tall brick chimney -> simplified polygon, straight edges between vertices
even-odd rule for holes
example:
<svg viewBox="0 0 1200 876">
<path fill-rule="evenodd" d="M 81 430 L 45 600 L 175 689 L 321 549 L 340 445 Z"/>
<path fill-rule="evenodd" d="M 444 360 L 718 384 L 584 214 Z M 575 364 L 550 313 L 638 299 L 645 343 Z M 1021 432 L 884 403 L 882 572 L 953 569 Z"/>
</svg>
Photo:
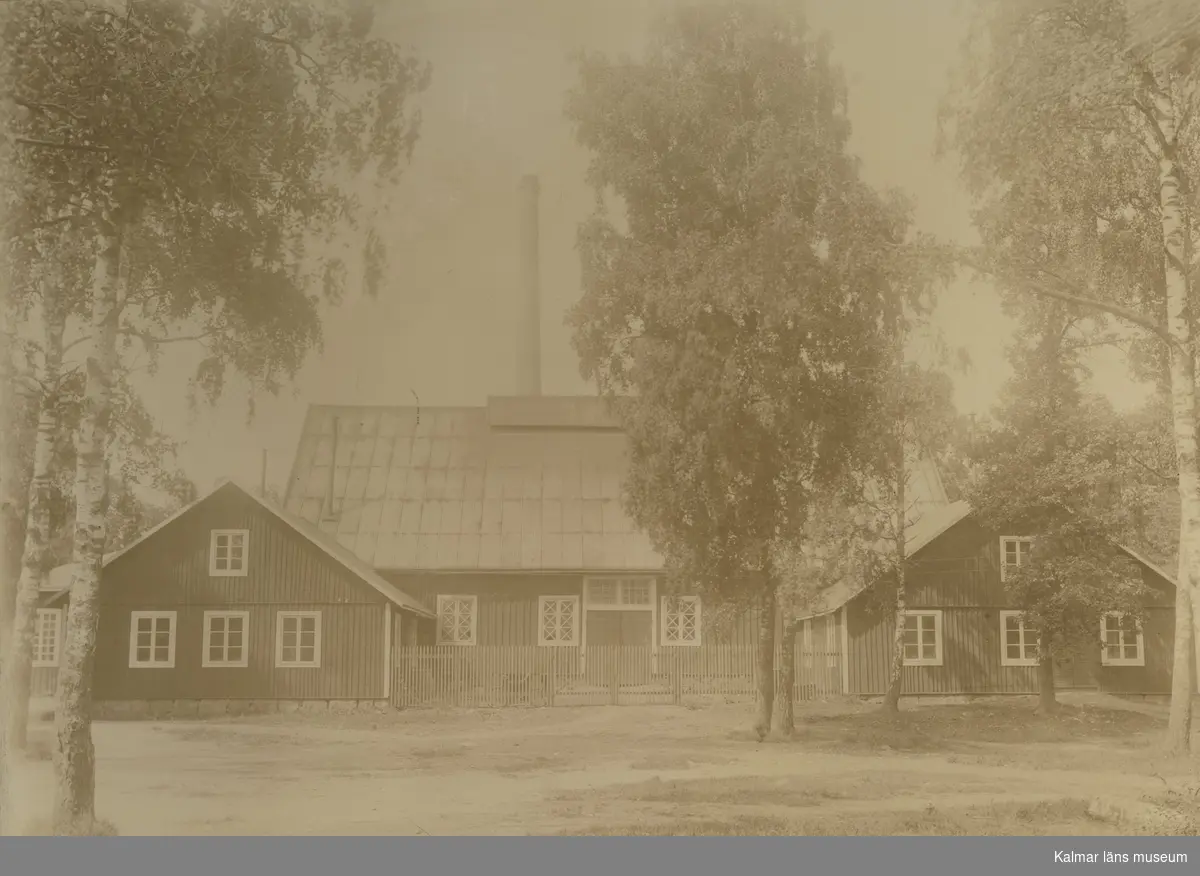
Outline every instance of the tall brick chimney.
<svg viewBox="0 0 1200 876">
<path fill-rule="evenodd" d="M 541 396 L 541 322 L 539 258 L 539 179 L 533 175 L 526 175 L 520 180 L 518 226 L 520 262 L 516 320 L 516 394 L 523 396 Z"/>
</svg>

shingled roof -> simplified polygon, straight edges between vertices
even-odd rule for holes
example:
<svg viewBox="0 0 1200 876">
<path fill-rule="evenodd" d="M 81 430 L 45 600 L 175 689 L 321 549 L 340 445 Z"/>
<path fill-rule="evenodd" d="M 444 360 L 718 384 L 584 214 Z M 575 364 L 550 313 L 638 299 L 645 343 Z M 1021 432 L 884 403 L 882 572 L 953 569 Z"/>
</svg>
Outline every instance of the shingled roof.
<svg viewBox="0 0 1200 876">
<path fill-rule="evenodd" d="M 600 399 L 585 397 L 507 397 L 489 399 L 487 406 L 450 408 L 313 406 L 308 411 L 285 497 L 285 510 L 315 524 L 376 569 L 402 571 L 658 571 L 663 560 L 625 512 L 619 498 L 627 464 L 625 436 Z M 941 480 L 932 464 L 923 464 L 912 489 L 930 505 L 948 504 Z"/>
</svg>

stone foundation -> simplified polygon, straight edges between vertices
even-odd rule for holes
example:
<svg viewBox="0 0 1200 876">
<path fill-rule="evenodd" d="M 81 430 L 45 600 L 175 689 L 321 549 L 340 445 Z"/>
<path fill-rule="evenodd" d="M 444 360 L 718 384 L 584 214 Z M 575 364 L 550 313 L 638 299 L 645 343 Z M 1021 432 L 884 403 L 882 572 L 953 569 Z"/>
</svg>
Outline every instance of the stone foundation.
<svg viewBox="0 0 1200 876">
<path fill-rule="evenodd" d="M 207 719 L 224 717 L 284 713 L 323 714 L 383 713 L 392 710 L 388 700 L 242 700 L 206 699 L 202 700 L 131 700 L 98 702 L 94 704 L 94 718 L 98 720 L 144 720 Z"/>
</svg>

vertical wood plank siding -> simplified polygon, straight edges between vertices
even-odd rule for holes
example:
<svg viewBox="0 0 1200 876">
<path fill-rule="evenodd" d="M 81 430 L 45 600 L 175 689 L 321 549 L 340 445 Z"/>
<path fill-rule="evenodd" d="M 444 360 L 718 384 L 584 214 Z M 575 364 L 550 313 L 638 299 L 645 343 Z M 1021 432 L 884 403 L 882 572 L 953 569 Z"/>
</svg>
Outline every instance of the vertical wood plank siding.
<svg viewBox="0 0 1200 876">
<path fill-rule="evenodd" d="M 554 574 L 490 574 L 468 573 L 418 574 L 385 572 L 381 575 L 435 612 L 438 595 L 473 595 L 477 597 L 477 646 L 529 646 L 538 644 L 539 596 L 579 596 L 581 612 L 584 575 Z M 729 617 L 702 609 L 702 641 L 735 646 L 753 647 L 758 639 L 754 612 L 739 612 Z M 654 641 L 659 642 L 661 630 L 655 628 Z"/>
<path fill-rule="evenodd" d="M 942 611 L 942 665 L 904 667 L 903 693 L 913 695 L 1019 694 L 1037 692 L 1037 667 L 1006 667 L 1001 664 L 1000 610 L 1010 607 L 999 574 L 999 539 L 970 520 L 958 524 L 915 557 L 908 588 L 908 603 L 911 610 L 932 609 Z M 1155 593 L 1146 608 L 1144 643 L 1145 667 L 1100 667 L 1100 631 L 1083 676 L 1107 691 L 1164 695 L 1170 691 L 1174 625 L 1173 592 L 1169 584 L 1143 566 L 1143 577 Z M 885 693 L 890 666 L 894 616 L 878 598 L 867 592 L 852 600 L 848 605 L 849 694 L 875 696 Z"/>
<path fill-rule="evenodd" d="M 382 699 L 385 690 L 384 631 L 385 598 L 303 537 L 235 490 L 220 492 L 106 567 L 101 592 L 101 615 L 96 658 L 96 698 L 102 700 L 197 699 Z M 130 621 L 132 611 L 177 611 L 175 665 L 173 669 L 129 668 Z M 247 668 L 206 668 L 202 666 L 203 613 L 222 609 L 249 612 Z M 275 668 L 277 613 L 281 610 L 321 611 L 321 660 L 318 668 Z M 211 529 L 244 529 L 249 531 L 247 575 L 240 577 L 210 577 L 208 555 Z"/>
<path fill-rule="evenodd" d="M 334 605 L 310 603 L 306 604 L 240 604 L 238 611 L 248 611 L 247 667 L 202 667 L 203 615 L 212 606 L 147 605 L 136 610 L 177 610 L 174 669 L 129 668 L 130 612 L 111 611 L 102 616 L 99 634 L 110 646 L 97 655 L 96 697 L 103 700 L 162 699 L 382 699 L 384 689 L 383 638 L 383 605 Z M 282 610 L 321 611 L 321 656 L 318 668 L 275 668 L 277 611 Z"/>
</svg>

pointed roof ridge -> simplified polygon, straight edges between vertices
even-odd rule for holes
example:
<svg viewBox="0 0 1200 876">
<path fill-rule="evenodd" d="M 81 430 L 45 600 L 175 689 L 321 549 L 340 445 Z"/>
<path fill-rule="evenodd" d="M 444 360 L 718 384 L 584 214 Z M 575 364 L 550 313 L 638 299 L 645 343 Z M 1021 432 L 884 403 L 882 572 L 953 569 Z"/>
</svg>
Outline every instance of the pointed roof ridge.
<svg viewBox="0 0 1200 876">
<path fill-rule="evenodd" d="M 372 568 L 317 527 L 290 514 L 267 499 L 244 487 L 233 478 L 229 478 L 146 531 L 120 550 L 104 554 L 103 567 L 108 566 L 222 490 L 233 487 L 288 526 L 328 556 L 378 592 L 398 607 L 431 619 L 435 615 L 417 601 L 383 578 Z M 76 563 L 68 563 L 51 570 L 51 575 L 60 570 L 75 567 Z M 61 596 L 65 590 L 55 596 Z"/>
</svg>

